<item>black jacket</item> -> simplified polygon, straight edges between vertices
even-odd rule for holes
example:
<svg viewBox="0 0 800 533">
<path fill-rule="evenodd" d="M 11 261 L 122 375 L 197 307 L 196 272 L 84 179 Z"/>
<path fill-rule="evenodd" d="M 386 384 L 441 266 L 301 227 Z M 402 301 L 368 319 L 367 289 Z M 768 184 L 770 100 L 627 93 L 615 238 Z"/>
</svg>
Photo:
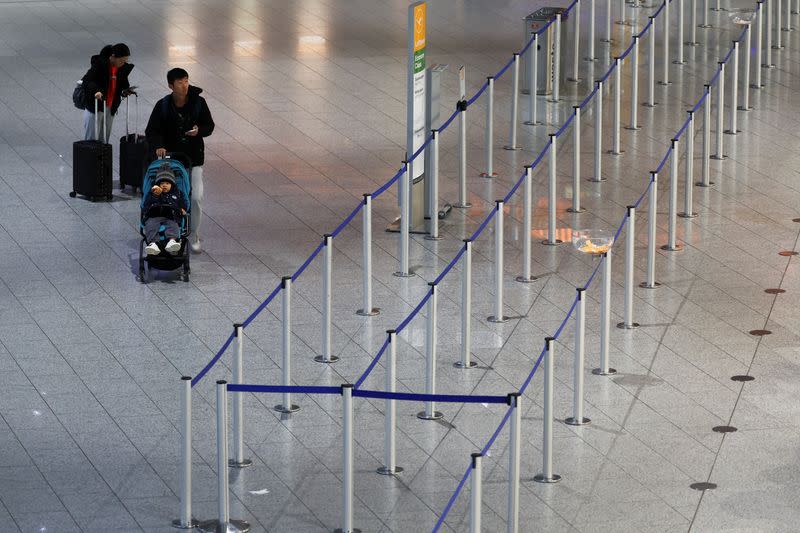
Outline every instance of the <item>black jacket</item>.
<svg viewBox="0 0 800 533">
<path fill-rule="evenodd" d="M 205 99 L 200 96 L 201 88 L 189 86 L 187 102 L 182 108 L 177 108 L 171 94 L 156 102 L 148 122 L 145 133 L 149 145 L 152 151 L 163 147 L 169 152 L 178 152 L 186 154 L 191 160 L 191 166 L 201 166 L 204 162 L 204 143 L 203 138 L 212 134 L 215 125 Z M 198 135 L 193 137 L 184 135 L 186 131 L 191 130 L 196 123 L 198 127 Z"/>
<path fill-rule="evenodd" d="M 99 54 L 91 57 L 91 66 L 82 79 L 85 97 L 85 108 L 92 113 L 94 112 L 94 94 L 99 91 L 106 97 L 110 79 L 110 69 L 109 60 L 111 53 L 111 45 L 106 45 Z M 112 102 L 107 102 L 111 115 L 116 114 L 121 102 L 123 92 L 130 88 L 128 77 L 135 65 L 127 63 L 118 69 L 115 94 Z M 98 102 L 100 111 L 102 109 L 102 102 Z"/>
<path fill-rule="evenodd" d="M 145 201 L 142 211 L 144 220 L 154 217 L 165 217 L 177 221 L 181 218 L 181 209 L 189 210 L 189 205 L 180 189 L 174 185 L 169 192 L 156 195 L 149 191 L 147 191 L 148 196 Z"/>
</svg>

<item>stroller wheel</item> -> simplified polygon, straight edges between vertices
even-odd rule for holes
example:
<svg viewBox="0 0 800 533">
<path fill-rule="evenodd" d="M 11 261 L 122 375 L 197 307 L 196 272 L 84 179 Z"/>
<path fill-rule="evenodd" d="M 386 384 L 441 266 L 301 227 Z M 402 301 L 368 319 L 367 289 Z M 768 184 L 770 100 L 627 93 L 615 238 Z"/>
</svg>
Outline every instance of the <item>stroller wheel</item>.
<svg viewBox="0 0 800 533">
<path fill-rule="evenodd" d="M 71 198 L 75 198 L 77 195 L 78 194 L 74 191 L 71 191 L 69 194 L 69 195 Z"/>
</svg>

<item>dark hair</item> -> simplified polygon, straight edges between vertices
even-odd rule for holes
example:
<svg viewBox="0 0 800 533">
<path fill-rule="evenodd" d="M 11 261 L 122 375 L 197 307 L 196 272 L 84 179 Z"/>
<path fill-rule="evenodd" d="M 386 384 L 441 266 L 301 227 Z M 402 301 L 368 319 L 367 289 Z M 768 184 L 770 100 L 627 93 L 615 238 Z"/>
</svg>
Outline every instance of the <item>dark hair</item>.
<svg viewBox="0 0 800 533">
<path fill-rule="evenodd" d="M 112 55 L 118 58 L 121 57 L 128 57 L 131 53 L 129 48 L 126 44 L 122 43 L 117 43 L 111 47 L 111 55 Z"/>
<path fill-rule="evenodd" d="M 167 81 L 170 86 L 176 81 L 180 79 L 188 78 L 189 76 L 188 72 L 181 68 L 173 68 L 168 71 L 167 76 Z"/>
</svg>

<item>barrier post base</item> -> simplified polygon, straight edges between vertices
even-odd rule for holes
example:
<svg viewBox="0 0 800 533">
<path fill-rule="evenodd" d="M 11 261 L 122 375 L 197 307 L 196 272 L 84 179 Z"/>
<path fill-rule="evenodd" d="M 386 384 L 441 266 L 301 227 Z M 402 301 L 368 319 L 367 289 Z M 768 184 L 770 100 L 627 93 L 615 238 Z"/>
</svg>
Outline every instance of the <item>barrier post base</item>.
<svg viewBox="0 0 800 533">
<path fill-rule="evenodd" d="M 567 208 L 566 211 L 572 213 L 581 213 L 586 211 L 586 209 L 582 207 L 576 210 L 571 207 L 569 208 Z"/>
<path fill-rule="evenodd" d="M 430 416 L 426 411 L 422 411 L 417 414 L 417 418 L 424 420 L 438 420 L 443 418 L 443 414 L 441 412 L 435 411 Z"/>
<path fill-rule="evenodd" d="M 666 251 L 680 251 L 683 249 L 683 245 L 676 243 L 677 244 L 673 247 L 666 244 L 661 246 L 660 249 Z"/>
<path fill-rule="evenodd" d="M 561 481 L 561 475 L 554 474 L 547 478 L 544 474 L 538 474 L 533 477 L 535 482 L 542 483 L 556 483 Z"/>
<path fill-rule="evenodd" d="M 300 410 L 300 406 L 292 404 L 288 407 L 279 404 L 274 406 L 274 410 L 278 412 L 286 414 L 290 414 L 296 412 Z"/>
<path fill-rule="evenodd" d="M 601 368 L 597 368 L 592 370 L 592 374 L 600 376 L 609 376 L 617 374 L 617 370 L 613 368 L 608 368 L 607 370 L 599 369 Z"/>
<path fill-rule="evenodd" d="M 555 241 L 544 240 L 541 244 L 549 246 L 556 246 L 564 243 L 563 242 L 562 240 L 556 239 Z"/>
<path fill-rule="evenodd" d="M 465 365 L 462 361 L 458 361 L 453 363 L 454 368 L 467 369 L 474 368 L 478 366 L 476 362 L 472 361 Z"/>
<path fill-rule="evenodd" d="M 728 156 L 726 155 L 719 155 L 715 154 L 711 156 L 710 159 L 715 160 L 724 160 L 728 158 Z"/>
<path fill-rule="evenodd" d="M 651 290 L 657 289 L 661 287 L 661 285 L 659 282 L 655 282 L 653 283 L 655 284 L 651 285 L 646 282 L 641 282 L 638 287 Z"/>
<path fill-rule="evenodd" d="M 408 272 L 406 273 L 398 271 L 393 273 L 393 276 L 403 278 L 408 278 L 413 277 L 416 275 L 412 272 Z"/>
<path fill-rule="evenodd" d="M 487 316 L 487 321 L 494 323 L 503 323 L 508 321 L 508 317 L 507 316 L 503 316 L 497 317 L 493 315 L 488 317 Z"/>
<path fill-rule="evenodd" d="M 314 357 L 314 361 L 319 363 L 323 363 L 330 364 L 339 361 L 339 357 L 334 355 L 331 355 L 329 359 L 324 358 L 324 356 L 320 355 L 318 355 Z"/>
<path fill-rule="evenodd" d="M 573 417 L 570 417 L 565 419 L 565 424 L 573 426 L 577 426 L 588 425 L 591 421 L 588 417 L 583 417 L 579 420 Z"/>
<path fill-rule="evenodd" d="M 393 470 L 387 467 L 381 467 L 376 470 L 377 473 L 383 475 L 394 475 L 402 472 L 405 470 L 401 467 L 397 466 L 395 466 Z"/>
<path fill-rule="evenodd" d="M 191 518 L 188 525 L 183 525 L 180 519 L 174 519 L 171 524 L 173 528 L 187 530 L 196 529 L 200 522 L 193 518 Z"/>
<path fill-rule="evenodd" d="M 534 126 L 543 125 L 544 123 L 540 121 L 524 121 L 523 124 L 525 125 Z"/>
<path fill-rule="evenodd" d="M 485 172 L 481 172 L 479 176 L 485 178 L 494 178 L 498 176 L 499 175 L 495 172 L 489 173 Z"/>
<path fill-rule="evenodd" d="M 643 107 L 654 108 L 658 105 L 658 102 L 654 102 L 652 103 L 648 102 L 644 102 L 642 105 Z"/>
<path fill-rule="evenodd" d="M 712 181 L 709 181 L 707 184 L 703 182 L 696 182 L 695 185 L 699 187 L 703 187 L 706 188 L 710 187 L 716 183 Z"/>
<path fill-rule="evenodd" d="M 615 326 L 619 329 L 625 329 L 629 330 L 639 328 L 641 324 L 634 322 L 630 323 L 632 324 L 627 324 L 623 322 L 620 322 Z"/>
<path fill-rule="evenodd" d="M 362 309 L 356 310 L 356 314 L 360 316 L 376 316 L 380 314 L 380 309 L 378 308 L 372 308 L 371 311 L 366 311 Z"/>
<path fill-rule="evenodd" d="M 525 276 L 520 275 L 515 278 L 515 281 L 522 283 L 530 283 L 534 282 L 538 280 L 538 278 L 534 276 L 525 277 Z"/>
<path fill-rule="evenodd" d="M 630 126 L 625 126 L 624 129 L 633 131 L 637 131 L 641 129 L 642 128 L 638 126 L 634 127 Z"/>
<path fill-rule="evenodd" d="M 600 183 L 608 181 L 606 180 L 608 179 L 604 177 L 600 177 L 598 178 L 593 177 L 591 178 L 587 178 L 586 182 L 587 181 L 593 183 Z"/>
<path fill-rule="evenodd" d="M 362 529 L 361 531 L 359 528 L 354 528 L 346 532 L 342 529 L 340 528 L 338 528 L 334 530 L 334 533 L 362 533 Z"/>
<path fill-rule="evenodd" d="M 468 203 L 458 203 L 452 204 L 453 209 L 454 208 L 463 209 L 467 209 L 472 207 L 472 203 L 466 202 Z"/>
<path fill-rule="evenodd" d="M 238 462 L 233 459 L 229 459 L 228 464 L 229 467 L 234 468 L 245 468 L 253 465 L 253 464 L 252 460 L 248 459 L 244 459 L 240 462 Z"/>
<path fill-rule="evenodd" d="M 197 528 L 204 533 L 245 533 L 250 531 L 250 525 L 247 521 L 233 519 L 229 520 L 227 524 L 224 524 L 215 519 L 203 522 Z"/>
<path fill-rule="evenodd" d="M 506 150 L 510 151 L 514 151 L 521 150 L 522 147 L 518 145 L 513 145 L 515 146 L 509 145 L 505 145 L 503 148 Z"/>
<path fill-rule="evenodd" d="M 749 112 L 747 111 L 751 111 L 754 109 L 751 105 L 750 107 L 738 106 L 737 109 L 739 111 L 744 111 Z M 752 85 L 749 87 L 753 88 L 757 88 Z"/>
<path fill-rule="evenodd" d="M 677 214 L 678 217 L 689 219 L 690 218 L 694 218 L 698 217 L 698 213 L 694 212 L 688 213 L 682 212 Z"/>
</svg>

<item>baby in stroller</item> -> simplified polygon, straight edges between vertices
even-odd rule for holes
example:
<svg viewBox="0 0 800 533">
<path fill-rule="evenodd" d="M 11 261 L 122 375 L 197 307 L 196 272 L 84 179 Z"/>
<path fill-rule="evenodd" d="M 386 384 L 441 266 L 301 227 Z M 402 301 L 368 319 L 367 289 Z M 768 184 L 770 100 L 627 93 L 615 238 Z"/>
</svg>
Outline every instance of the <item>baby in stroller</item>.
<svg viewBox="0 0 800 533">
<path fill-rule="evenodd" d="M 169 163 L 165 162 L 158 168 L 155 183 L 147 194 L 142 207 L 142 217 L 144 237 L 147 243 L 145 251 L 148 256 L 153 256 L 161 253 L 161 249 L 158 244 L 162 230 L 167 241 L 163 250 L 175 256 L 181 249 L 181 221 L 189 206 L 188 200 L 180 189 L 176 186 L 175 175 Z"/>
</svg>

